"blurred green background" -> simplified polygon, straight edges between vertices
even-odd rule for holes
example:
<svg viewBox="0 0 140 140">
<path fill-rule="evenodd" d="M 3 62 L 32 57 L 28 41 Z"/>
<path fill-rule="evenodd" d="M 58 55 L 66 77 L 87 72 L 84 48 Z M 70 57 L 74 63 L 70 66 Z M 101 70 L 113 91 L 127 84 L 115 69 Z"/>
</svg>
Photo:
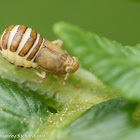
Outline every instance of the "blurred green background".
<svg viewBox="0 0 140 140">
<path fill-rule="evenodd" d="M 0 33 L 11 24 L 20 24 L 28 26 L 34 29 L 38 32 L 44 37 L 50 40 L 55 40 L 56 38 L 52 31 L 52 27 L 56 22 L 63 21 L 71 23 L 81 27 L 86 30 L 91 32 L 95 32 L 100 35 L 111 39 L 116 40 L 126 45 L 134 45 L 140 43 L 140 1 L 138 0 L 0 0 Z"/>
</svg>

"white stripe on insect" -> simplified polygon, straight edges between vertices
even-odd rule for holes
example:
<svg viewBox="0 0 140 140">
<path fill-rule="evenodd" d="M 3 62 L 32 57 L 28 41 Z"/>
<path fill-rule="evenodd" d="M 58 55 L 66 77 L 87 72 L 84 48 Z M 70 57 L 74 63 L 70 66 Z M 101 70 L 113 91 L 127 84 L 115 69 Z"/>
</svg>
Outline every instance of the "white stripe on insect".
<svg viewBox="0 0 140 140">
<path fill-rule="evenodd" d="M 10 49 L 10 47 L 12 43 L 14 37 L 17 32 L 20 25 L 17 25 L 10 31 L 7 45 L 7 49 Z"/>
<path fill-rule="evenodd" d="M 32 47 L 26 55 L 26 60 L 27 58 L 30 54 L 31 54 L 33 50 L 39 42 L 40 36 L 40 34 L 37 34 L 37 38 Z"/>
<path fill-rule="evenodd" d="M 41 44 L 39 49 L 35 55 L 33 59 L 35 58 L 39 52 L 41 48 L 42 48 L 45 41 L 44 37 L 42 43 L 43 44 Z M 35 60 L 31 60 L 33 61 Z"/>
<path fill-rule="evenodd" d="M 2 33 L 1 40 L 1 44 L 0 44 L 3 50 L 2 42 L 3 38 L 3 37 L 7 29 Z"/>
<path fill-rule="evenodd" d="M 23 64 L 25 67 L 29 67 L 27 66 L 31 65 L 32 62 L 27 60 L 28 57 L 36 46 L 39 42 L 40 36 L 40 34 L 37 34 L 37 36 L 36 40 L 31 48 L 25 56 L 25 58 L 23 62 Z"/>
<path fill-rule="evenodd" d="M 32 29 L 31 28 L 27 28 L 27 29 L 23 35 L 23 36 L 20 43 L 19 44 L 17 51 L 16 50 L 15 61 L 14 62 L 16 65 L 23 66 L 23 60 L 26 58 L 24 57 L 19 56 L 19 53 L 25 45 L 30 37 L 30 35 L 32 31 Z"/>
<path fill-rule="evenodd" d="M 41 44 L 39 49 L 33 58 L 31 62 L 32 62 L 32 67 L 37 67 L 37 65 L 38 64 L 34 63 L 34 60 L 38 54 L 41 48 L 42 48 L 45 41 L 44 37 L 42 43 L 43 44 Z"/>
<path fill-rule="evenodd" d="M 12 63 L 14 63 L 14 60 L 16 52 L 12 52 L 8 50 L 10 50 L 10 47 L 15 36 L 17 32 L 20 25 L 17 25 L 9 32 L 9 36 L 7 46 L 7 59 Z"/>
<path fill-rule="evenodd" d="M 1 50 L 3 54 L 3 57 L 6 58 L 7 58 L 7 50 L 4 50 L 2 44 L 3 37 L 6 31 L 7 30 L 5 30 L 2 35 L 1 38 L 1 44 L 2 50 Z"/>
</svg>

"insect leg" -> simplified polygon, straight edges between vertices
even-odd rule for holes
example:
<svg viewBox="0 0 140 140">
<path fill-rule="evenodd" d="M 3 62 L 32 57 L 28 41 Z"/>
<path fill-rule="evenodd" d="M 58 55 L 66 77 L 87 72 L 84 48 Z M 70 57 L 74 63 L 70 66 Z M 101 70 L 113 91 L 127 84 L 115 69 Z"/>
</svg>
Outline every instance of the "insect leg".
<svg viewBox="0 0 140 140">
<path fill-rule="evenodd" d="M 63 41 L 59 39 L 57 40 L 52 41 L 52 44 L 54 44 L 58 46 L 58 47 L 62 47 L 63 43 Z"/>
<path fill-rule="evenodd" d="M 36 80 L 32 79 L 26 80 L 30 82 L 41 83 L 48 77 L 48 73 L 46 76 L 46 72 L 43 71 L 40 73 L 36 71 L 32 71 L 42 79 L 38 81 L 39 80 Z"/>
<path fill-rule="evenodd" d="M 66 81 L 63 79 L 62 75 L 58 75 L 58 77 L 62 84 L 56 89 L 55 90 L 53 95 L 53 99 L 55 96 L 57 91 L 64 87 L 66 85 Z"/>
</svg>

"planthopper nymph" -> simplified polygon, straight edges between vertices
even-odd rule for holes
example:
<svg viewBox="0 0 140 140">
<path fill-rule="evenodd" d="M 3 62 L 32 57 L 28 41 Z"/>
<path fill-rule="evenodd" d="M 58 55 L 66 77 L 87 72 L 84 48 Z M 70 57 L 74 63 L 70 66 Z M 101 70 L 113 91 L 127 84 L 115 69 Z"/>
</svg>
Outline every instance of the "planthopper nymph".
<svg viewBox="0 0 140 140">
<path fill-rule="evenodd" d="M 41 79 L 40 81 L 34 80 L 27 80 L 32 82 L 41 83 L 47 78 L 48 74 L 53 74 L 58 76 L 62 83 L 62 85 L 56 89 L 56 91 L 60 89 L 61 87 L 65 85 L 65 82 L 68 78 L 69 74 L 76 72 L 79 67 L 78 59 L 75 57 L 71 57 L 66 51 L 62 50 L 61 45 L 62 47 L 63 43 L 61 40 L 50 41 L 42 37 L 42 36 L 32 29 L 22 25 L 12 25 L 5 30 L 0 37 L 0 52 L 4 58 L 8 60 L 11 63 L 16 65 L 17 66 L 27 68 L 39 68 L 43 71 L 40 73 L 34 70 L 34 73 L 38 75 Z M 66 74 L 65 78 L 63 80 L 62 75 Z"/>
</svg>

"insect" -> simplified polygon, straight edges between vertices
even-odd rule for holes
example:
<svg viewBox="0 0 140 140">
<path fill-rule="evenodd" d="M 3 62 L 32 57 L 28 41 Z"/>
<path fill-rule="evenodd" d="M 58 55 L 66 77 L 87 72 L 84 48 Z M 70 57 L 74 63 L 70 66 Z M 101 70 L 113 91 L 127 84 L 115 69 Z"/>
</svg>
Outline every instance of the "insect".
<svg viewBox="0 0 140 140">
<path fill-rule="evenodd" d="M 58 90 L 66 84 L 65 82 L 68 78 L 69 74 L 76 72 L 79 67 L 79 63 L 77 58 L 76 57 L 72 57 L 65 51 L 61 49 L 62 44 L 64 43 L 60 40 L 50 41 L 44 38 L 38 33 L 32 29 L 27 27 L 23 25 L 12 25 L 5 30 L 0 37 L 0 52 L 4 58 L 8 60 L 11 63 L 21 67 L 28 68 L 39 68 L 43 71 L 40 73 L 36 71 L 33 72 L 41 78 L 41 80 L 39 81 L 33 79 L 29 80 L 27 80 L 32 82 L 41 83 L 47 78 L 49 74 L 53 74 L 58 76 L 62 83 L 62 85 L 56 89 L 56 91 Z M 66 74 L 65 78 L 62 77 L 63 74 Z"/>
</svg>

